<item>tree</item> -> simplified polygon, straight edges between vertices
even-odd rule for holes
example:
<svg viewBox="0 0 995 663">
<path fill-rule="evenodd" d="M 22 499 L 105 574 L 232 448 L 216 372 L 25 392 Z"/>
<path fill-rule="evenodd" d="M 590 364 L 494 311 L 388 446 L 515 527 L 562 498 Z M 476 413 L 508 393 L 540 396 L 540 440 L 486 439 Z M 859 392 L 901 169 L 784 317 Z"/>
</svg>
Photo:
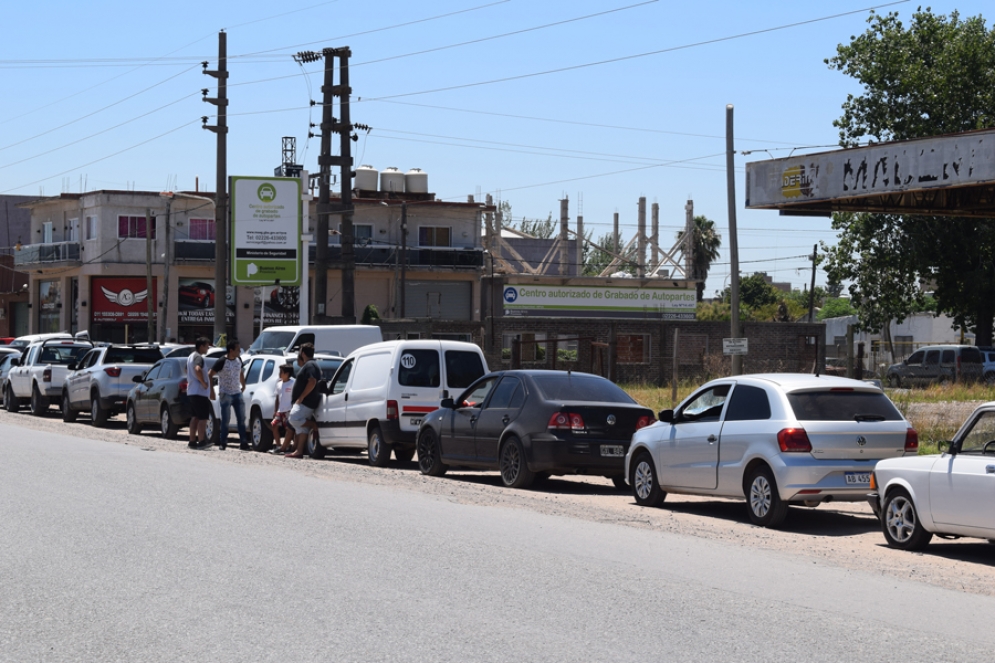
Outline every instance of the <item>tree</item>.
<svg viewBox="0 0 995 663">
<path fill-rule="evenodd" d="M 986 128 L 995 125 L 995 30 L 988 30 L 981 16 L 961 20 L 959 14 L 933 15 L 929 9 L 917 11 L 907 29 L 895 14 L 871 15 L 867 32 L 838 47 L 836 56 L 825 61 L 829 67 L 857 79 L 864 87 L 861 95 L 848 95 L 841 117 L 835 121 L 843 147 L 855 145 L 869 137 L 877 141 L 909 139 Z M 829 251 L 827 271 L 831 282 L 849 281 L 852 299 L 862 327 L 871 330 L 886 329 L 890 322 L 927 307 L 920 282 L 935 283 L 935 311 L 951 314 L 957 324 L 975 329 L 978 345 L 991 345 L 995 313 L 995 231 L 988 222 L 962 218 L 906 217 L 878 214 L 836 214 L 833 226 L 841 232 L 838 245 Z"/>
<path fill-rule="evenodd" d="M 848 299 L 844 298 L 827 298 L 819 312 L 818 317 L 820 321 L 830 318 L 854 315 L 856 314 L 856 310 Z"/>
<path fill-rule="evenodd" d="M 711 265 L 719 256 L 719 249 L 721 245 L 721 237 L 715 230 L 715 222 L 702 215 L 693 217 L 691 261 L 692 274 L 690 276 L 698 281 L 696 285 L 696 293 L 697 301 L 702 301 L 705 283 Z M 683 240 L 684 232 L 680 230 L 677 234 L 677 241 Z"/>
<path fill-rule="evenodd" d="M 614 233 L 608 232 L 597 239 L 594 247 L 587 243 L 588 250 L 585 256 L 584 275 L 595 276 L 601 273 L 616 257 L 611 254 L 622 255 L 624 247 L 620 244 L 615 244 Z M 617 266 L 616 272 L 623 272 L 634 275 L 636 272 L 635 257 L 633 254 L 631 262 L 626 262 Z"/>
</svg>

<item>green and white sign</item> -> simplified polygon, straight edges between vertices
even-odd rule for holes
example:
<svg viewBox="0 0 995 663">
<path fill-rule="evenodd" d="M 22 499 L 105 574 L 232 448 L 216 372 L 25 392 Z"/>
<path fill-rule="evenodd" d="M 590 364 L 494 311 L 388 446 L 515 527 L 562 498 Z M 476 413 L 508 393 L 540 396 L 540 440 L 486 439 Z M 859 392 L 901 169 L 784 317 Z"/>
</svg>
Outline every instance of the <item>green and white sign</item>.
<svg viewBox="0 0 995 663">
<path fill-rule="evenodd" d="M 255 286 L 278 284 L 285 286 L 299 285 L 301 281 L 301 208 L 302 184 L 298 178 L 231 177 L 232 203 L 232 243 L 231 264 L 232 284 Z"/>
<path fill-rule="evenodd" d="M 504 286 L 503 295 L 505 315 L 532 316 L 631 317 L 650 317 L 662 319 L 695 319 L 696 294 L 694 289 L 613 286 L 568 286 L 520 284 Z"/>
</svg>

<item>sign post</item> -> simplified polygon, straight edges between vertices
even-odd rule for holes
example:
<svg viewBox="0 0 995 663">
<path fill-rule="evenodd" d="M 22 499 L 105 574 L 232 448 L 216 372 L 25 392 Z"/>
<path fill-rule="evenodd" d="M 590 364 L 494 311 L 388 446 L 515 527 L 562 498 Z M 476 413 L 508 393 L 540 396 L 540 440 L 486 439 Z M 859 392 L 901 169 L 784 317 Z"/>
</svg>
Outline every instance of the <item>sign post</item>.
<svg viewBox="0 0 995 663">
<path fill-rule="evenodd" d="M 736 356 L 748 354 L 748 338 L 723 338 L 723 354 Z"/>
<path fill-rule="evenodd" d="M 233 285 L 258 286 L 277 284 L 285 286 L 299 285 L 301 280 L 301 214 L 302 184 L 299 178 L 232 177 L 232 234 L 231 272 Z"/>
</svg>

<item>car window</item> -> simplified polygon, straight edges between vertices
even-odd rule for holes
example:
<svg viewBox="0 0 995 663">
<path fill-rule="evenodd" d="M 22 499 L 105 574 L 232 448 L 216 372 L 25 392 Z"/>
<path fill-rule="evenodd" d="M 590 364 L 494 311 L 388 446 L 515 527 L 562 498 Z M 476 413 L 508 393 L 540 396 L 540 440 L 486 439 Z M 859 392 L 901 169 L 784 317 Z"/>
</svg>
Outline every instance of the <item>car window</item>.
<svg viewBox="0 0 995 663">
<path fill-rule="evenodd" d="M 950 364 L 954 363 L 955 359 L 955 350 L 944 350 L 942 352 L 941 363 L 946 364 Z"/>
<path fill-rule="evenodd" d="M 869 420 L 898 421 L 903 418 L 894 405 L 883 393 L 855 391 L 809 391 L 789 393 L 787 397 L 797 419 L 801 421 L 855 421 L 859 416 Z"/>
<path fill-rule="evenodd" d="M 162 369 L 162 365 L 156 365 L 151 368 L 145 375 L 143 380 L 152 380 L 158 377 Z"/>
<path fill-rule="evenodd" d="M 261 373 L 264 362 L 264 360 L 259 359 L 255 359 L 251 364 L 246 375 L 246 384 L 254 384 L 259 381 L 259 377 Z"/>
<path fill-rule="evenodd" d="M 342 363 L 342 359 L 334 359 L 322 358 L 316 360 L 321 370 L 322 379 L 327 380 L 331 380 L 337 370 Z"/>
<path fill-rule="evenodd" d="M 177 362 L 168 362 L 163 364 L 161 369 L 156 379 L 165 380 L 179 376 L 179 370 Z M 185 360 L 184 362 L 184 370 L 185 368 Z"/>
<path fill-rule="evenodd" d="M 542 375 L 534 378 L 536 385 L 546 400 L 603 402 L 626 403 L 634 403 L 631 397 L 610 381 L 596 376 L 570 375 L 569 373 L 562 375 Z"/>
<path fill-rule="evenodd" d="M 939 363 L 940 352 L 937 350 L 932 350 L 927 352 L 925 358 L 924 365 L 938 365 Z"/>
<path fill-rule="evenodd" d="M 757 387 L 746 385 L 737 385 L 734 389 L 725 416 L 725 421 L 767 420 L 771 418 L 771 412 L 769 400 L 766 391 Z"/>
<path fill-rule="evenodd" d="M 105 356 L 104 363 L 130 363 L 151 364 L 162 358 L 162 352 L 157 348 L 122 348 L 112 347 L 107 349 L 107 352 Z M 99 352 L 95 352 L 92 358 L 95 362 Z"/>
<path fill-rule="evenodd" d="M 306 343 L 315 344 L 315 333 L 302 333 L 293 341 L 293 345 L 287 349 L 293 351 L 298 351 Z"/>
<path fill-rule="evenodd" d="M 403 350 L 399 361 L 398 381 L 401 386 L 435 388 L 441 385 L 440 377 L 439 354 L 437 350 L 415 349 Z"/>
<path fill-rule="evenodd" d="M 920 350 L 911 355 L 907 361 L 907 364 L 912 365 L 921 365 L 924 357 L 925 353 L 924 351 Z"/>
<path fill-rule="evenodd" d="M 447 350 L 445 354 L 446 378 L 448 386 L 453 389 L 463 389 L 485 374 L 484 367 L 479 354 L 475 352 Z"/>
<path fill-rule="evenodd" d="M 974 364 L 983 363 L 982 353 L 974 347 L 961 348 L 961 357 L 962 363 L 970 363 Z"/>
<path fill-rule="evenodd" d="M 330 388 L 330 392 L 332 395 L 341 393 L 345 390 L 353 367 L 353 360 L 350 359 L 342 364 L 336 374 L 333 382 Z"/>
<path fill-rule="evenodd" d="M 461 407 L 467 407 L 480 408 L 498 381 L 498 378 L 488 378 L 473 386 L 463 394 L 458 402 Z"/>
<path fill-rule="evenodd" d="M 493 394 L 487 405 L 488 409 L 507 409 L 511 408 L 513 399 L 517 391 L 521 389 L 521 383 L 517 378 L 511 377 L 504 377 L 495 389 Z"/>
<path fill-rule="evenodd" d="M 74 362 L 77 358 L 90 350 L 84 347 L 58 346 L 50 346 L 42 349 L 40 361 L 46 364 L 67 365 Z"/>
<path fill-rule="evenodd" d="M 267 360 L 262 371 L 261 381 L 266 381 L 273 374 L 275 366 L 275 360 Z"/>
<path fill-rule="evenodd" d="M 679 411 L 679 418 L 692 421 L 718 421 L 732 385 L 716 385 L 697 394 Z"/>
<path fill-rule="evenodd" d="M 990 411 L 981 413 L 961 440 L 960 445 L 960 451 L 963 453 L 978 453 L 983 452 L 986 444 L 995 441 L 995 412 Z M 988 449 L 989 453 L 995 451 L 995 442 Z"/>
</svg>

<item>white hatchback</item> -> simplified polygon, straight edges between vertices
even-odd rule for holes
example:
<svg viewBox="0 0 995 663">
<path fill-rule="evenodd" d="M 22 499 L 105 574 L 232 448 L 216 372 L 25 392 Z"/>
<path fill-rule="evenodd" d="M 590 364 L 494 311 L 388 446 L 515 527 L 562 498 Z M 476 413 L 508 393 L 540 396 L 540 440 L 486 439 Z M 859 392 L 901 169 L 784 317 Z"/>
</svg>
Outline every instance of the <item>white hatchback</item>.
<svg viewBox="0 0 995 663">
<path fill-rule="evenodd" d="M 750 520 L 759 526 L 776 527 L 784 520 L 789 504 L 817 505 L 831 500 L 860 501 L 866 499 L 872 471 L 879 460 L 918 453 L 918 436 L 882 390 L 870 384 L 845 378 L 800 374 L 744 375 L 711 381 L 697 390 L 675 409 L 659 412 L 660 422 L 636 432 L 626 458 L 626 473 L 638 505 L 660 506 L 668 492 L 746 498 Z"/>
</svg>

